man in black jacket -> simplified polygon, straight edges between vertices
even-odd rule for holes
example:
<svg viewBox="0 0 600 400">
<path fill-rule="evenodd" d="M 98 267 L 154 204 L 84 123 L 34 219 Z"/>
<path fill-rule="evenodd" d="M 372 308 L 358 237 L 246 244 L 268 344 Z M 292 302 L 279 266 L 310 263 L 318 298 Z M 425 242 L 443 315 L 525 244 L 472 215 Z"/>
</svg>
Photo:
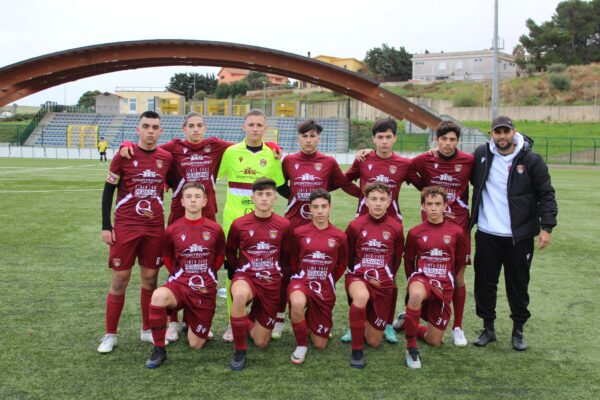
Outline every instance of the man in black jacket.
<svg viewBox="0 0 600 400">
<path fill-rule="evenodd" d="M 547 167 L 540 155 L 531 151 L 532 139 L 515 131 L 511 118 L 500 116 L 493 120 L 491 131 L 492 141 L 478 147 L 474 154 L 474 164 L 471 180 L 473 189 L 471 229 L 476 223 L 478 227 L 475 237 L 476 248 L 474 261 L 476 314 L 484 320 L 484 328 L 474 344 L 482 347 L 496 340 L 494 325 L 498 278 L 503 264 L 507 296 L 513 322 L 512 345 L 515 350 L 522 351 L 528 349 L 523 333 L 523 326 L 530 316 L 527 307 L 529 303 L 528 286 L 530 278 L 530 268 L 534 251 L 534 237 L 539 234 L 538 247 L 542 249 L 549 245 L 558 210 L 555 195 Z"/>
</svg>

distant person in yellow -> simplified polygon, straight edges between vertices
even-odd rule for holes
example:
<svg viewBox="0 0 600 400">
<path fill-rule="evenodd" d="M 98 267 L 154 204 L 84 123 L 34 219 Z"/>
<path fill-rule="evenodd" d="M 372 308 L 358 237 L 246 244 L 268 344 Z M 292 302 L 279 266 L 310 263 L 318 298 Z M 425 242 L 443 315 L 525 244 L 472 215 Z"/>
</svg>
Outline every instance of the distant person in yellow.
<svg viewBox="0 0 600 400">
<path fill-rule="evenodd" d="M 101 163 L 104 158 L 104 162 L 107 162 L 106 151 L 108 147 L 108 142 L 102 137 L 101 137 L 97 147 L 100 155 L 100 161 Z"/>
<path fill-rule="evenodd" d="M 234 220 L 247 214 L 254 210 L 254 204 L 252 200 L 252 185 L 257 178 L 266 177 L 273 179 L 278 187 L 285 183 L 280 160 L 276 159 L 274 152 L 263 141 L 263 136 L 268 130 L 266 117 L 262 110 L 254 109 L 247 113 L 242 127 L 245 133 L 245 139 L 241 142 L 229 147 L 224 153 L 218 174 L 218 178 L 226 178 L 228 182 L 227 195 L 224 207 L 222 228 L 227 237 L 231 225 Z M 229 342 L 234 341 L 230 326 L 223 336 L 223 340 Z M 232 281 L 227 279 L 227 295 L 228 311 L 231 307 L 230 286 Z"/>
</svg>

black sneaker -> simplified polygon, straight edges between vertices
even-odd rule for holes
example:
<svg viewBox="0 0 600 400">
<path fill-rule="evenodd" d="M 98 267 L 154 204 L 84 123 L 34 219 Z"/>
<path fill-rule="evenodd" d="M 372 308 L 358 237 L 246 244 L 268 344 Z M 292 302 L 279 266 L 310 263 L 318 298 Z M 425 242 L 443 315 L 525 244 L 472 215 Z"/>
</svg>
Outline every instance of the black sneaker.
<svg viewBox="0 0 600 400">
<path fill-rule="evenodd" d="M 477 339 L 472 343 L 476 346 L 483 347 L 487 345 L 488 343 L 496 341 L 496 337 L 495 330 L 491 329 L 484 328 L 480 333 L 478 339 Z"/>
<path fill-rule="evenodd" d="M 512 348 L 518 351 L 525 351 L 528 347 L 523 332 L 518 330 L 514 330 L 512 333 Z"/>
<path fill-rule="evenodd" d="M 150 358 L 146 361 L 146 367 L 150 369 L 154 369 L 160 367 L 161 364 L 167 359 L 167 355 L 166 351 L 164 347 L 154 346 L 153 351 Z"/>
<path fill-rule="evenodd" d="M 350 362 L 351 367 L 359 369 L 365 368 L 366 362 L 364 358 L 364 354 L 363 350 L 352 350 L 352 352 Z"/>
<path fill-rule="evenodd" d="M 238 371 L 244 369 L 246 366 L 246 350 L 236 350 L 234 353 L 232 360 L 230 364 L 231 369 L 234 370 Z"/>
</svg>

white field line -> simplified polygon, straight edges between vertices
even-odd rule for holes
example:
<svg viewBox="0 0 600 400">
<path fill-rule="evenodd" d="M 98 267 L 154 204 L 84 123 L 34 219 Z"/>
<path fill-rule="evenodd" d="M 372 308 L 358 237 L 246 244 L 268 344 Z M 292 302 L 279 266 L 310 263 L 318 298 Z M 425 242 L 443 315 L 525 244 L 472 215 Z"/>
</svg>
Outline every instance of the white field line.
<svg viewBox="0 0 600 400">
<path fill-rule="evenodd" d="M 65 192 L 81 192 L 98 191 L 102 191 L 103 189 L 104 188 L 100 188 L 96 189 L 60 189 L 52 190 L 54 189 L 46 190 L 10 190 L 8 191 L 0 190 L 0 194 L 9 194 L 32 193 L 42 193 Z"/>
<path fill-rule="evenodd" d="M 9 174 L 23 172 L 32 172 L 50 170 L 74 169 L 85 167 L 89 167 L 96 166 L 97 168 L 97 164 L 91 164 L 89 165 L 71 166 L 59 167 L 37 168 L 26 168 L 14 170 L 6 171 L 0 171 L 0 174 Z"/>
</svg>

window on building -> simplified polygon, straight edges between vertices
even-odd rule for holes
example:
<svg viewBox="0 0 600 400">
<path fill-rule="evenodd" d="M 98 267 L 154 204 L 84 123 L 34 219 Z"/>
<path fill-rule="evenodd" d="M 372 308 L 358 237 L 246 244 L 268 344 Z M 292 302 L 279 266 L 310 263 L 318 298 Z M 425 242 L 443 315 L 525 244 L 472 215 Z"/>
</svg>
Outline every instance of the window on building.
<svg viewBox="0 0 600 400">
<path fill-rule="evenodd" d="M 458 69 L 462 69 L 463 67 L 463 62 L 462 60 L 460 61 L 456 61 L 455 64 L 455 68 Z"/>
<path fill-rule="evenodd" d="M 129 111 L 132 113 L 136 113 L 137 111 L 137 99 L 135 98 L 130 98 L 129 101 Z"/>
<path fill-rule="evenodd" d="M 447 67 L 446 62 L 439 62 L 438 65 L 438 69 L 441 70 L 445 70 Z"/>
<path fill-rule="evenodd" d="M 147 110 L 151 111 L 155 111 L 155 101 L 154 97 L 150 97 L 152 98 L 148 98 L 147 103 Z"/>
</svg>

